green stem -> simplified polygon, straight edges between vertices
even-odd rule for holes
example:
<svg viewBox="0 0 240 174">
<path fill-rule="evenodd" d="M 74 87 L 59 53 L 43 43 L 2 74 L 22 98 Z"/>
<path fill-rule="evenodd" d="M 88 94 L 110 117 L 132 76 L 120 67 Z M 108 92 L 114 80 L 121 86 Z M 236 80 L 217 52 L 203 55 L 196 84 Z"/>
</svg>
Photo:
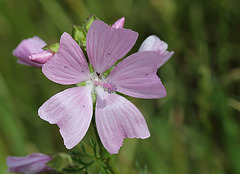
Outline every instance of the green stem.
<svg viewBox="0 0 240 174">
<path fill-rule="evenodd" d="M 95 118 L 93 118 L 91 123 L 94 129 L 95 134 L 99 147 L 99 153 L 101 161 L 107 166 L 112 174 L 120 174 L 120 173 L 111 155 L 112 154 L 107 154 L 105 157 L 106 152 L 107 153 L 102 143 L 98 134 L 95 122 Z"/>
<path fill-rule="evenodd" d="M 93 118 L 91 122 L 92 125 L 94 130 L 95 136 L 97 140 L 99 147 L 99 154 L 101 158 L 104 154 L 105 149 L 104 146 L 103 146 L 99 136 L 98 135 L 98 134 L 95 122 L 95 118 Z"/>
</svg>

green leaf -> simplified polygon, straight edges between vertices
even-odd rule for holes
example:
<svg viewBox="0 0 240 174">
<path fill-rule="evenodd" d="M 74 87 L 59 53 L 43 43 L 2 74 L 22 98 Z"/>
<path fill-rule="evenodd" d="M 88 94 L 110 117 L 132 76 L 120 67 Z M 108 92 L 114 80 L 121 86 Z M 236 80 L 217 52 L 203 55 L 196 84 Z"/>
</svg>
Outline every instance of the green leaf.
<svg viewBox="0 0 240 174">
<path fill-rule="evenodd" d="M 57 154 L 56 156 L 54 156 L 52 160 L 47 163 L 48 166 L 56 170 L 56 171 L 60 171 L 58 172 L 62 171 L 62 169 L 67 167 L 73 164 L 73 162 L 71 156 L 67 154 L 63 153 L 61 153 Z"/>
<path fill-rule="evenodd" d="M 46 50 L 50 50 L 56 53 L 57 51 L 58 53 L 59 43 L 54 43 L 56 44 L 48 45 L 45 46 L 41 49 Z"/>
</svg>

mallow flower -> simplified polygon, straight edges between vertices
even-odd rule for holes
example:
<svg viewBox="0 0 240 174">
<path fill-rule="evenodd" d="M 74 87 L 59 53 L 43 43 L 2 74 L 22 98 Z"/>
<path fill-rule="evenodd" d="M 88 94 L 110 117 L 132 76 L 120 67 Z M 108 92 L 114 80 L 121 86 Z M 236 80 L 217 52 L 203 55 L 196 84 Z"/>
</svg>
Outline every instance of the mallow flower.
<svg viewBox="0 0 240 174">
<path fill-rule="evenodd" d="M 116 29 L 110 27 L 102 21 L 94 21 L 91 26 L 87 34 L 86 43 L 86 50 L 89 62 L 95 71 L 92 73 L 90 72 L 87 61 L 81 48 L 68 33 L 63 33 L 60 40 L 59 50 L 54 56 L 43 65 L 42 70 L 46 77 L 52 81 L 60 84 L 67 85 L 78 84 L 78 87 L 67 89 L 55 95 L 45 102 L 39 109 L 38 113 L 41 118 L 47 121 L 51 124 L 56 124 L 58 125 L 66 147 L 70 149 L 77 145 L 82 139 L 86 133 L 90 124 L 93 113 L 93 105 L 92 94 L 96 96 L 95 118 L 97 130 L 102 143 L 109 153 L 113 154 L 117 153 L 122 145 L 124 138 L 139 138 L 144 139 L 149 137 L 150 135 L 146 122 L 143 116 L 136 106 L 117 92 L 134 97 L 152 99 L 166 96 L 166 92 L 164 87 L 156 73 L 159 65 L 162 61 L 156 51 L 146 51 L 138 52 L 127 57 L 115 66 L 116 61 L 124 57 L 131 49 L 137 40 L 139 34 L 129 29 L 120 28 Z M 103 73 L 113 66 L 113 69 L 107 76 Z M 84 82 L 86 86 L 81 86 Z"/>
<path fill-rule="evenodd" d="M 43 67 L 41 66 L 55 54 L 52 51 L 48 50 L 44 51 L 42 48 L 47 45 L 43 40 L 36 36 L 34 36 L 34 37 L 22 40 L 15 50 L 14 50 L 12 54 L 19 59 L 16 61 L 21 64 L 28 65 L 26 66 Z"/>
<path fill-rule="evenodd" d="M 47 166 L 46 163 L 53 159 L 49 156 L 41 153 L 34 153 L 32 154 L 24 157 L 20 157 L 12 156 L 7 157 L 7 160 L 8 172 L 20 173 L 29 174 L 39 173 L 42 172 L 53 171 L 53 169 Z"/>
<path fill-rule="evenodd" d="M 159 53 L 160 55 L 160 59 L 162 60 L 159 65 L 160 68 L 164 63 L 168 61 L 169 59 L 174 53 L 173 51 L 169 52 L 170 51 L 166 51 L 168 47 L 168 44 L 163 41 L 158 37 L 154 35 L 151 35 L 145 39 L 141 45 L 139 49 L 139 52 L 146 51 L 155 51 Z"/>
</svg>

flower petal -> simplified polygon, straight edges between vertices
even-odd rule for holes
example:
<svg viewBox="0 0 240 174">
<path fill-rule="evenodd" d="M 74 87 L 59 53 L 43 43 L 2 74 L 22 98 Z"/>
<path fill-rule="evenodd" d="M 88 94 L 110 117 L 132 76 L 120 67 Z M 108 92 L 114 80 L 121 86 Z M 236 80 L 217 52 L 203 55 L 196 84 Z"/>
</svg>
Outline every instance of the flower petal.
<svg viewBox="0 0 240 174">
<path fill-rule="evenodd" d="M 160 38 L 154 35 L 152 35 L 148 37 L 144 40 L 139 49 L 139 52 L 144 51 L 158 51 L 160 54 L 166 51 L 168 47 L 168 44 L 161 40 L 160 39 Z"/>
<path fill-rule="evenodd" d="M 45 163 L 49 162 L 52 158 L 49 156 L 44 154 L 38 153 L 33 153 L 33 154 L 23 157 L 19 157 L 11 156 L 7 157 L 7 166 L 9 167 L 8 172 L 25 173 L 37 173 L 46 171 L 50 171 L 54 170 L 52 169 L 45 164 Z"/>
<path fill-rule="evenodd" d="M 125 20 L 125 17 L 123 17 L 121 18 L 114 23 L 111 27 L 112 28 L 117 28 L 115 29 L 123 28 Z"/>
<path fill-rule="evenodd" d="M 41 49 L 46 45 L 47 45 L 43 40 L 36 36 L 34 36 L 34 37 L 22 40 L 20 44 L 17 47 L 12 53 L 15 57 L 19 58 L 18 61 L 18 63 L 30 66 L 41 67 L 42 65 L 43 64 L 36 63 L 30 60 L 29 57 L 30 55 L 35 53 L 39 53 L 45 50 Z"/>
<path fill-rule="evenodd" d="M 95 117 L 97 129 L 101 140 L 104 146 L 110 154 L 117 154 L 119 150 L 122 145 L 124 138 L 128 137 L 129 138 L 140 138 L 144 139 L 149 137 L 150 135 L 146 122 L 143 116 L 136 106 L 129 101 L 123 97 L 113 93 L 111 94 L 104 92 L 101 87 L 97 87 L 96 90 L 97 94 L 96 113 Z"/>
<path fill-rule="evenodd" d="M 64 84 L 68 85 L 71 84 L 75 84 L 89 79 L 90 77 L 90 73 L 89 71 L 87 62 L 83 53 L 80 47 L 71 36 L 67 33 L 63 33 L 60 40 L 59 51 L 49 60 L 44 64 L 42 70 L 46 77 L 55 82 L 60 84 Z"/>
<path fill-rule="evenodd" d="M 95 71 L 101 74 L 111 67 L 118 59 L 120 59 L 126 55 L 131 49 L 135 43 L 138 36 L 138 33 L 135 32 L 129 29 L 120 28 L 118 29 L 110 28 L 108 25 L 101 21 L 94 21 L 91 26 L 89 30 L 87 35 L 86 48 L 89 59 Z"/>
<path fill-rule="evenodd" d="M 146 51 L 158 51 L 156 52 L 160 53 L 160 57 L 159 57 L 161 61 L 160 62 L 159 67 L 163 65 L 174 53 L 173 51 L 170 52 L 166 51 L 168 47 L 168 44 L 161 40 L 160 39 L 160 38 L 154 35 L 152 35 L 148 37 L 144 40 L 139 49 L 139 52 Z"/>
<path fill-rule="evenodd" d="M 35 53 L 30 55 L 29 58 L 30 60 L 35 62 L 38 63 L 42 64 L 46 63 L 49 59 L 53 57 L 54 54 L 55 53 L 50 50 L 45 50 L 47 51 L 43 51 L 39 53 Z"/>
<path fill-rule="evenodd" d="M 166 92 L 164 87 L 160 79 L 156 74 L 160 60 L 159 57 L 159 53 L 152 51 L 146 51 L 142 52 L 138 52 L 128 57 L 118 64 L 108 76 L 106 79 L 112 82 L 117 87 L 117 91 L 130 96 L 140 98 L 160 98 L 166 96 Z"/>
<path fill-rule="evenodd" d="M 167 51 L 163 53 L 160 55 L 160 60 L 161 60 L 158 66 L 159 67 L 160 67 L 168 61 L 174 53 L 174 51 L 169 52 Z"/>
<path fill-rule="evenodd" d="M 64 143 L 67 148 L 70 149 L 77 145 L 82 139 L 86 133 L 90 124 L 93 110 L 91 92 L 92 88 L 88 86 L 82 87 L 76 87 L 65 90 L 55 95 L 45 102 L 39 109 L 38 113 L 41 118 L 47 121 L 51 124 L 56 124 L 60 127 L 60 132 L 64 140 Z"/>
</svg>

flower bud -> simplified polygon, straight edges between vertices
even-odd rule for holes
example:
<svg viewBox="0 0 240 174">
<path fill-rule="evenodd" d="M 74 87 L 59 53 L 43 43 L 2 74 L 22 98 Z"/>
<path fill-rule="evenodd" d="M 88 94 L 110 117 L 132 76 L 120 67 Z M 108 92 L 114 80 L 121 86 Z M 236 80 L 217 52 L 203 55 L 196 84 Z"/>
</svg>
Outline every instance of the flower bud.
<svg viewBox="0 0 240 174">
<path fill-rule="evenodd" d="M 53 159 L 49 156 L 44 154 L 38 153 L 34 153 L 25 157 L 19 157 L 11 156 L 7 157 L 7 160 L 8 172 L 22 173 L 27 174 L 31 174 L 43 172 L 52 171 L 53 169 L 47 166 L 46 163 Z"/>
<path fill-rule="evenodd" d="M 34 37 L 26 39 L 25 39 L 22 41 L 21 42 L 13 52 L 12 54 L 16 57 L 18 58 L 18 63 L 23 64 L 29 66 L 42 67 L 42 65 L 43 64 L 34 62 L 29 59 L 29 56 L 33 54 L 40 53 L 45 50 L 41 49 L 46 45 L 47 45 L 43 40 L 36 36 L 34 36 Z"/>
<path fill-rule="evenodd" d="M 50 50 L 47 50 L 39 53 L 37 53 L 31 54 L 29 57 L 30 60 L 40 64 L 44 64 L 45 63 L 52 57 L 53 57 L 54 54 L 55 53 Z"/>
<path fill-rule="evenodd" d="M 125 20 L 125 17 L 123 17 L 121 18 L 114 23 L 111 28 L 120 29 L 118 28 L 123 28 Z"/>
<path fill-rule="evenodd" d="M 163 65 L 165 62 L 169 60 L 169 59 L 174 53 L 173 51 L 169 52 L 167 51 L 168 45 L 168 44 L 161 40 L 160 39 L 160 38 L 154 35 L 151 35 L 144 40 L 139 49 L 139 52 L 146 51 L 155 51 L 159 53 L 160 55 L 160 60 L 159 67 Z"/>
</svg>

